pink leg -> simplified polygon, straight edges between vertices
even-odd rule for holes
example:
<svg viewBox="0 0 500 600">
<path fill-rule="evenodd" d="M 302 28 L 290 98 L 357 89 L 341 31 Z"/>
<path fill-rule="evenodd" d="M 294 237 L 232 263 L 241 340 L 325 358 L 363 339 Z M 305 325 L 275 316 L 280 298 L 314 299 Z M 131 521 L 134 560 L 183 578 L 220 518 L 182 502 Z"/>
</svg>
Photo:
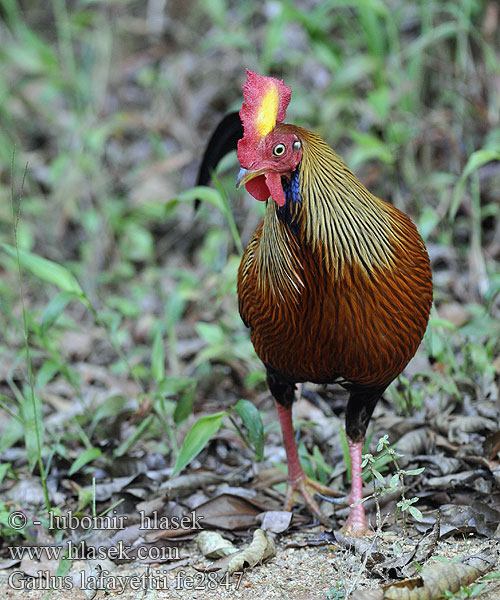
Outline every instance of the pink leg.
<svg viewBox="0 0 500 600">
<path fill-rule="evenodd" d="M 351 506 L 349 516 L 342 529 L 346 533 L 356 536 L 372 533 L 366 522 L 364 504 L 360 502 L 363 498 L 362 489 L 362 471 L 361 467 L 362 457 L 362 448 L 363 442 L 354 442 L 348 437 L 349 450 L 351 462 L 351 481 L 352 479 L 351 492 L 349 498 L 349 502 Z"/>
<path fill-rule="evenodd" d="M 288 471 L 288 478 L 291 485 L 293 486 L 305 477 L 302 467 L 301 467 L 296 444 L 292 418 L 292 407 L 285 407 L 276 402 L 276 406 L 281 426 L 284 443 L 287 457 Z"/>
<path fill-rule="evenodd" d="M 288 472 L 288 485 L 285 510 L 291 510 L 294 499 L 294 492 L 299 492 L 302 496 L 306 505 L 321 523 L 329 527 L 332 525 L 329 520 L 321 511 L 313 496 L 316 491 L 328 496 L 336 496 L 338 495 L 325 486 L 313 480 L 306 476 L 300 464 L 293 427 L 292 418 L 292 408 L 283 406 L 276 402 L 277 410 L 281 426 L 285 448 L 287 456 Z"/>
</svg>

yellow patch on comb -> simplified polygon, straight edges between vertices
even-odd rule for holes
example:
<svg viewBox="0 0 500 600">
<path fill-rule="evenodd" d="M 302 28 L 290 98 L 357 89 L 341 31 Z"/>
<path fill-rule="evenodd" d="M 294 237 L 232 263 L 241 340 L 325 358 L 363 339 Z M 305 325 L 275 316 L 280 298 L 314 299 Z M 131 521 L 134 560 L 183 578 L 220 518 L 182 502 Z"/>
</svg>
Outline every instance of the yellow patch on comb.
<svg viewBox="0 0 500 600">
<path fill-rule="evenodd" d="M 259 135 L 264 137 L 275 128 L 279 104 L 279 95 L 276 85 L 271 83 L 269 88 L 263 97 L 255 119 L 255 130 Z"/>
</svg>

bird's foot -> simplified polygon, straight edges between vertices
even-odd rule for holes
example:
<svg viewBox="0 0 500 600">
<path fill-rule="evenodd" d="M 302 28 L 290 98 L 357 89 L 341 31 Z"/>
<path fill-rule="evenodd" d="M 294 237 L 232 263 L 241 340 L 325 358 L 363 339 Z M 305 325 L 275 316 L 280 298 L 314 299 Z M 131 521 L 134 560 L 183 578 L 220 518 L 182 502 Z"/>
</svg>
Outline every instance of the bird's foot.
<svg viewBox="0 0 500 600">
<path fill-rule="evenodd" d="M 345 534 L 353 537 L 368 536 L 372 536 L 373 532 L 367 524 L 364 507 L 361 502 L 354 504 L 350 497 L 351 507 L 349 516 L 341 530 Z"/>
<path fill-rule="evenodd" d="M 338 497 L 339 495 L 322 484 L 313 480 L 305 475 L 296 480 L 288 482 L 286 496 L 285 510 L 291 511 L 294 501 L 295 492 L 301 495 L 307 508 L 311 511 L 318 521 L 327 527 L 332 527 L 332 522 L 322 512 L 313 496 L 318 493 L 328 496 Z"/>
</svg>

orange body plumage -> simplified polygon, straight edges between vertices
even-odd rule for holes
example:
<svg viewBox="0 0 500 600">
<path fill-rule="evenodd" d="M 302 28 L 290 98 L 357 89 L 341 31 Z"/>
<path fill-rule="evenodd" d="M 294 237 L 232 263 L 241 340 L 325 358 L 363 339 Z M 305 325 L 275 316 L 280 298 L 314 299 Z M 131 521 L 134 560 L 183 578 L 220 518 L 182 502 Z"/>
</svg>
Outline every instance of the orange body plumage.
<svg viewBox="0 0 500 600">
<path fill-rule="evenodd" d="M 302 143 L 303 154 L 300 166 L 300 188 L 301 206 L 296 208 L 295 227 L 280 217 L 278 205 L 269 199 L 264 220 L 247 245 L 238 273 L 238 293 L 240 314 L 251 331 L 253 345 L 264 364 L 296 382 L 330 383 L 338 379 L 363 386 L 384 388 L 398 376 L 415 353 L 425 331 L 432 298 L 432 283 L 429 259 L 423 243 L 414 225 L 406 215 L 391 205 L 373 196 L 320 138 L 304 129 L 290 125 L 278 126 L 295 133 Z"/>
</svg>

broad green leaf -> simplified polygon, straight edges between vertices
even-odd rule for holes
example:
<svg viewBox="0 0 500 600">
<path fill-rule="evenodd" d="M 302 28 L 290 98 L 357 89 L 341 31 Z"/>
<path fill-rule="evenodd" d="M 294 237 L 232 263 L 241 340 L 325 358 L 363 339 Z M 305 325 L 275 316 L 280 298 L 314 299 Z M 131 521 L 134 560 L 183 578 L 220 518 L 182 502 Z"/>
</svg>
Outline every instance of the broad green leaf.
<svg viewBox="0 0 500 600">
<path fill-rule="evenodd" d="M 180 321 L 186 306 L 187 298 L 183 292 L 180 285 L 170 294 L 166 303 L 165 314 L 168 326 L 172 327 Z"/>
<path fill-rule="evenodd" d="M 78 282 L 71 272 L 61 265 L 38 255 L 21 249 L 18 249 L 20 263 L 38 277 L 59 287 L 64 291 L 71 292 L 77 296 L 82 303 L 88 306 L 88 302 Z M 8 255 L 15 259 L 17 258 L 17 252 L 15 248 L 2 242 L 1 247 Z"/>
<path fill-rule="evenodd" d="M 399 474 L 397 473 L 395 473 L 391 478 L 389 482 L 389 488 L 395 488 L 398 486 L 399 482 Z"/>
<path fill-rule="evenodd" d="M 161 328 L 159 328 L 156 333 L 154 338 L 151 363 L 151 371 L 153 376 L 157 383 L 158 383 L 164 379 L 164 346 L 162 332 Z"/>
<path fill-rule="evenodd" d="M 41 326 L 41 333 L 44 334 L 56 321 L 62 313 L 70 300 L 76 297 L 74 292 L 68 291 L 64 291 L 55 296 L 47 305 L 42 315 Z"/>
<path fill-rule="evenodd" d="M 421 474 L 425 469 L 425 467 L 421 467 L 421 468 L 414 469 L 406 471 L 405 470 L 405 475 L 413 475 L 413 476 Z"/>
<path fill-rule="evenodd" d="M 191 413 L 194 402 L 195 392 L 196 386 L 194 382 L 190 387 L 185 389 L 177 402 L 173 417 L 175 424 L 179 424 L 185 421 Z"/>
<path fill-rule="evenodd" d="M 147 261 L 151 259 L 154 247 L 154 243 L 152 235 L 150 231 L 138 224 L 133 222 L 127 222 L 122 233 L 120 240 L 120 244 L 123 253 L 126 258 L 132 261 Z"/>
<path fill-rule="evenodd" d="M 95 447 L 91 447 L 93 448 L 88 448 L 82 452 L 74 462 L 69 470 L 69 476 L 71 476 L 79 470 L 85 465 L 102 456 L 102 453 L 100 449 Z"/>
<path fill-rule="evenodd" d="M 419 36 L 417 36 L 413 42 L 406 44 L 402 52 L 402 57 L 414 57 L 422 56 L 426 48 L 435 44 L 440 40 L 454 36 L 463 28 L 458 23 L 450 22 L 445 22 L 431 28 L 425 33 Z"/>
<path fill-rule="evenodd" d="M 195 324 L 195 328 L 198 334 L 208 343 L 213 346 L 220 344 L 224 344 L 225 340 L 225 335 L 221 327 L 215 324 L 203 322 L 199 322 Z"/>
<path fill-rule="evenodd" d="M 408 509 L 411 515 L 418 521 L 423 521 L 423 516 L 420 510 L 418 509 L 414 506 L 409 506 Z"/>
<path fill-rule="evenodd" d="M 218 431 L 222 423 L 223 417 L 227 414 L 224 410 L 217 413 L 199 418 L 189 431 L 183 443 L 173 469 L 172 476 L 173 476 L 183 469 L 198 455 L 208 442 Z"/>
<path fill-rule="evenodd" d="M 24 432 L 23 424 L 18 419 L 12 418 L 5 424 L 3 433 L 0 438 L 0 453 L 11 447 L 22 439 Z"/>
<path fill-rule="evenodd" d="M 240 399 L 235 406 L 235 408 L 249 434 L 249 436 L 255 451 L 256 459 L 259 461 L 263 460 L 264 430 L 261 416 L 257 408 L 249 401 L 244 399 Z"/>
<path fill-rule="evenodd" d="M 355 131 L 351 131 L 351 136 L 356 145 L 349 158 L 349 163 L 354 170 L 367 161 L 375 159 L 390 164 L 394 162 L 394 156 L 390 149 L 380 140 L 376 136 L 369 133 Z"/>
<path fill-rule="evenodd" d="M 431 317 L 429 320 L 429 326 L 432 327 L 442 327 L 448 329 L 452 331 L 456 331 L 457 328 L 456 328 L 455 324 L 450 321 L 446 319 L 441 318 L 437 318 Z"/>
<path fill-rule="evenodd" d="M 193 385 L 197 381 L 193 378 L 187 377 L 175 377 L 166 377 L 159 383 L 158 390 L 163 396 L 170 396 L 175 395 L 183 391 Z"/>
<path fill-rule="evenodd" d="M 373 90 L 367 94 L 367 99 L 374 109 L 378 116 L 381 121 L 385 121 L 388 115 L 391 108 L 391 98 L 390 91 L 389 87 L 385 85 L 381 85 L 381 86 Z"/>
<path fill-rule="evenodd" d="M 333 468 L 327 464 L 317 445 L 314 445 L 313 450 L 312 457 L 316 468 L 317 478 L 321 483 L 326 484 L 328 479 L 328 474 L 332 472 Z"/>
</svg>

